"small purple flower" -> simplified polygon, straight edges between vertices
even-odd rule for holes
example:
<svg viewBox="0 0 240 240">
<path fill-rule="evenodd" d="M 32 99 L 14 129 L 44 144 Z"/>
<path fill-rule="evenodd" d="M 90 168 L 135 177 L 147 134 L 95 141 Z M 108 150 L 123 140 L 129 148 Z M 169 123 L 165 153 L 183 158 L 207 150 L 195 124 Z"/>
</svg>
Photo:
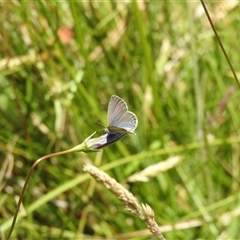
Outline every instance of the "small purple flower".
<svg viewBox="0 0 240 240">
<path fill-rule="evenodd" d="M 107 133 L 96 138 L 93 138 L 91 137 L 97 133 L 95 132 L 87 138 L 80 144 L 76 146 L 69 151 L 73 152 L 77 151 L 90 152 L 94 152 L 98 151 L 103 148 L 112 144 L 119 140 L 128 134 L 128 132 L 122 133 Z"/>
<path fill-rule="evenodd" d="M 93 150 L 101 149 L 114 143 L 124 137 L 128 133 L 107 133 L 97 138 L 93 138 L 87 139 L 84 141 L 87 149 L 87 151 L 91 150 L 95 151 Z"/>
</svg>

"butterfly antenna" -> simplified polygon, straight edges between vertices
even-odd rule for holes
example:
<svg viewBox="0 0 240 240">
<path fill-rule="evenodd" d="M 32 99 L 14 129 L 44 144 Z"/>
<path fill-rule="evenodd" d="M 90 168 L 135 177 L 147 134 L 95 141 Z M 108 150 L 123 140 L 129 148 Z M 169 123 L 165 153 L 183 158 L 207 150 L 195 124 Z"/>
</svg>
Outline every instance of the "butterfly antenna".
<svg viewBox="0 0 240 240">
<path fill-rule="evenodd" d="M 98 121 L 96 123 L 104 127 L 105 127 L 103 124 Z"/>
<path fill-rule="evenodd" d="M 105 133 L 107 128 L 103 125 L 103 124 L 98 121 L 96 123 L 104 127 L 103 129 L 97 130 L 97 132 L 105 131 Z"/>
</svg>

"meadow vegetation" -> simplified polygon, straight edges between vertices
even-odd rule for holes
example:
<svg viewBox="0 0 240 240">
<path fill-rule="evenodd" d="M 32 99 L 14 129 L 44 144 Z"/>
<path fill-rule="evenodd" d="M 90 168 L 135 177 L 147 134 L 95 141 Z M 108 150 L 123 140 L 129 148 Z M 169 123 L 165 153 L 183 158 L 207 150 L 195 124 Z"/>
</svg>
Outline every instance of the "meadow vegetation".
<svg viewBox="0 0 240 240">
<path fill-rule="evenodd" d="M 107 124 L 107 107 L 111 95 L 118 95 L 127 102 L 130 111 L 136 114 L 139 122 L 135 135 L 130 134 L 113 145 L 104 148 L 102 152 L 88 153 L 76 152 L 48 159 L 37 166 L 32 175 L 21 206 L 20 214 L 12 235 L 12 239 L 151 239 L 152 235 L 143 220 L 126 211 L 117 197 L 83 171 L 84 164 L 92 164 L 104 171 L 131 192 L 141 203 L 148 204 L 154 211 L 156 221 L 166 239 L 237 239 L 239 235 L 240 195 L 239 190 L 240 168 L 239 164 L 240 120 L 239 87 L 221 50 L 201 5 L 199 1 L 157 1 L 147 2 L 135 1 L 1 1 L 0 6 L 0 111 L 1 115 L 0 126 L 0 187 L 0 233 L 3 240 L 9 231 L 16 204 L 31 165 L 41 156 L 71 148 L 79 144 L 95 131 L 103 129 Z M 234 69 L 239 76 L 240 49 L 239 40 L 240 13 L 238 1 L 207 1 L 207 7 Z"/>
</svg>

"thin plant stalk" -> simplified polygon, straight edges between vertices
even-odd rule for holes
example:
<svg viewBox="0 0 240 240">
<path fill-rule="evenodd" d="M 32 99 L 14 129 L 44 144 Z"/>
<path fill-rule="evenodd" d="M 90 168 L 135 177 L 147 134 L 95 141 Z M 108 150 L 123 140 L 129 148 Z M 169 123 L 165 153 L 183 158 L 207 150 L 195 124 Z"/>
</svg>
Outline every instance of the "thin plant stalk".
<svg viewBox="0 0 240 240">
<path fill-rule="evenodd" d="M 200 0 L 201 3 L 203 7 L 210 24 L 213 31 L 216 37 L 217 41 L 218 42 L 221 49 L 225 57 L 232 72 L 235 80 L 236 80 L 237 83 L 239 88 L 240 88 L 240 83 L 233 67 L 226 51 L 218 34 L 213 23 L 209 13 L 204 2 L 204 0 Z"/>
<path fill-rule="evenodd" d="M 88 152 L 92 152 L 101 151 L 102 148 L 114 143 L 119 140 L 126 135 L 125 133 L 109 134 L 105 134 L 97 138 L 92 138 L 92 136 L 97 132 L 95 132 L 87 138 L 80 144 L 68 150 L 66 150 L 59 152 L 49 154 L 42 157 L 35 161 L 33 165 L 31 167 L 26 178 L 25 182 L 18 201 L 16 210 L 15 211 L 9 233 L 8 234 L 6 240 L 9 240 L 15 225 L 20 207 L 22 202 L 23 197 L 27 187 L 28 183 L 33 172 L 36 166 L 43 161 L 47 159 L 52 157 L 66 154 L 74 152 L 78 152 L 80 151 L 88 153 Z"/>
<path fill-rule="evenodd" d="M 7 237 L 6 236 L 6 240 L 10 239 L 10 237 L 14 228 L 17 218 L 18 214 L 22 201 L 24 194 L 27 188 L 28 183 L 33 172 L 36 166 L 43 161 L 49 158 L 56 156 L 62 155 L 76 151 L 73 147 L 72 149 L 67 150 L 55 153 L 52 153 L 44 156 L 35 161 L 31 167 L 26 178 L 23 188 L 20 195 L 14 215 L 11 227 Z"/>
</svg>

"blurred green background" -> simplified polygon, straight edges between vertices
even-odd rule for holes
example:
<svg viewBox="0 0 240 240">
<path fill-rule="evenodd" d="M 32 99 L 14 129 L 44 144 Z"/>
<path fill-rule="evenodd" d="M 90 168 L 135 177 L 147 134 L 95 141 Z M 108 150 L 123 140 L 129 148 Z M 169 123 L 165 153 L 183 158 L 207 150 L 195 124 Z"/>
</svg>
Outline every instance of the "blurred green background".
<svg viewBox="0 0 240 240">
<path fill-rule="evenodd" d="M 180 1 L 42 1 L 1 1 L 0 6 L 0 110 L 1 114 L 0 159 L 0 221 L 2 238 L 8 233 L 19 195 L 30 167 L 38 158 L 47 154 L 68 149 L 79 144 L 96 130 L 102 129 L 98 122 L 106 126 L 107 105 L 112 94 L 118 95 L 126 101 L 130 110 L 138 116 L 139 124 L 135 135 L 129 135 L 117 143 L 104 149 L 102 153 L 73 153 L 49 159 L 43 162 L 35 169 L 24 197 L 21 212 L 27 214 L 18 221 L 11 239 L 153 239 L 144 222 L 127 212 L 117 198 L 83 172 L 83 164 L 90 163 L 107 170 L 108 174 L 121 183 L 143 203 L 150 205 L 155 213 L 155 218 L 166 239 L 236 239 L 240 234 L 239 222 L 240 206 L 239 181 L 240 170 L 239 163 L 240 121 L 239 88 L 220 49 L 200 2 Z M 239 41 L 240 11 L 238 1 L 221 1 L 207 4 L 212 19 L 235 70 L 239 75 L 240 49 Z M 161 161 L 168 169 L 164 171 L 156 170 L 147 182 L 135 181 L 130 183 L 126 180 L 133 174 L 138 173 L 148 167 Z M 180 155 L 182 160 L 170 167 L 167 159 Z"/>
</svg>

